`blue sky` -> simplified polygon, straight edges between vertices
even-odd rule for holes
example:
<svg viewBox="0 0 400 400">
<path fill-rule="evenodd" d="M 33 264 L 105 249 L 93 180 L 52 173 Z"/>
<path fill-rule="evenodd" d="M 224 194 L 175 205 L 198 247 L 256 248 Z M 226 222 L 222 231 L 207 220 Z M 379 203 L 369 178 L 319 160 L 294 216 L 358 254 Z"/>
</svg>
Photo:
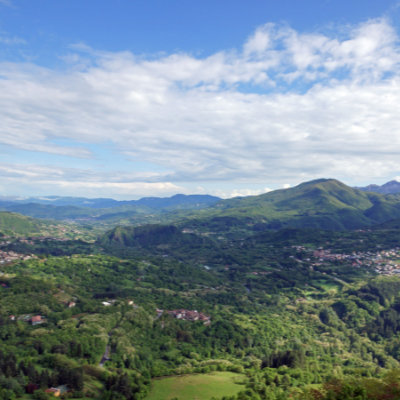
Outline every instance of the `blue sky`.
<svg viewBox="0 0 400 400">
<path fill-rule="evenodd" d="M 326 0 L 245 1 L 85 0 L 0 0 L 0 180 L 0 196 L 16 195 L 21 196 L 54 194 L 133 199 L 145 196 L 167 196 L 177 193 L 209 193 L 225 197 L 260 193 L 321 177 L 333 177 L 352 185 L 384 182 L 400 176 L 400 120 L 397 113 L 400 100 L 399 1 L 369 0 L 340 1 Z"/>
</svg>

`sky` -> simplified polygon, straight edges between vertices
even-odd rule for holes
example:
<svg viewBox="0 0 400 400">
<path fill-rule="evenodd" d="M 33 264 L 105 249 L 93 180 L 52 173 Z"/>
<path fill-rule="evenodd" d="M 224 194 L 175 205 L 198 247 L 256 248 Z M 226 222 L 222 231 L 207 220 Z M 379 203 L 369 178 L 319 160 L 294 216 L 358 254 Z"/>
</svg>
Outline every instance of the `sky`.
<svg viewBox="0 0 400 400">
<path fill-rule="evenodd" d="M 185 0 L 0 0 L 0 196 L 37 196 L 54 195 L 135 199 L 146 196 L 166 197 L 178 193 L 216 195 L 222 197 L 253 195 L 319 178 L 336 178 L 351 186 L 361 186 L 373 183 L 381 184 L 400 176 L 400 2 L 392 0 L 204 0 L 196 2 Z"/>
</svg>

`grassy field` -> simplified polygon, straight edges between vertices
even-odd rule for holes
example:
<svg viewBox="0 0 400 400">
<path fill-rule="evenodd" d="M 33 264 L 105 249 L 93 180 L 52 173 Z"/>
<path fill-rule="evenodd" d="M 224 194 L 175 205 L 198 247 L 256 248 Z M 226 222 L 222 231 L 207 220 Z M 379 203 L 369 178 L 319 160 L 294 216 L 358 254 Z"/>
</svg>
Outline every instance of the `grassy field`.
<svg viewBox="0 0 400 400">
<path fill-rule="evenodd" d="M 153 380 L 153 386 L 151 391 L 145 400 L 170 400 L 176 398 L 179 400 L 208 400 L 214 397 L 230 396 L 238 393 L 239 391 L 244 390 L 244 386 L 237 383 L 243 379 L 242 375 L 230 372 L 214 372 L 207 374 L 199 374 L 179 376 Z"/>
</svg>

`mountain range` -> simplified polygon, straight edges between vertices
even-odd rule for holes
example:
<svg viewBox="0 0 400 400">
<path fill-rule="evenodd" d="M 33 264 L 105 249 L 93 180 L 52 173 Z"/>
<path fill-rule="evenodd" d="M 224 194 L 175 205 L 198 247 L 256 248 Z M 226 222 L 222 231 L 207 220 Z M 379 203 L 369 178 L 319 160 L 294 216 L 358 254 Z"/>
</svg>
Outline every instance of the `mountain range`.
<svg viewBox="0 0 400 400">
<path fill-rule="evenodd" d="M 16 201 L 6 200 L 0 201 L 0 210 L 14 212 L 33 217 L 63 220 L 71 220 L 84 223 L 101 222 L 107 226 L 124 225 L 142 225 L 148 223 L 167 223 L 190 229 L 200 229 L 218 232 L 238 229 L 273 230 L 284 228 L 311 228 L 333 230 L 357 229 L 374 225 L 400 218 L 400 194 L 384 194 L 364 188 L 352 188 L 334 179 L 319 179 L 303 183 L 293 188 L 277 190 L 260 195 L 221 200 L 217 197 L 204 195 L 177 195 L 167 198 L 145 198 L 133 201 L 118 201 L 111 199 L 95 199 L 55 197 L 47 198 L 33 198 Z M 394 190 L 398 182 L 393 181 L 379 187 L 383 191 Z"/>
<path fill-rule="evenodd" d="M 110 223 L 123 219 L 128 219 L 133 216 L 140 216 L 174 211 L 179 210 L 186 210 L 201 209 L 212 205 L 221 200 L 220 198 L 208 195 L 188 195 L 178 194 L 168 198 L 146 197 L 138 200 L 122 201 L 106 198 L 97 198 L 93 199 L 83 198 L 51 196 L 45 197 L 33 197 L 24 199 L 0 198 L 0 210 L 18 213 L 36 218 L 54 219 L 58 220 L 89 221 L 110 221 Z"/>
<path fill-rule="evenodd" d="M 220 200 L 219 197 L 207 195 L 188 195 L 178 194 L 173 196 L 164 198 L 154 197 L 145 197 L 138 200 L 126 200 L 120 201 L 110 198 L 94 198 L 74 197 L 52 196 L 20 198 L 6 197 L 0 197 L 0 205 L 4 206 L 30 204 L 37 204 L 57 206 L 71 206 L 87 208 L 100 209 L 112 208 L 124 206 L 136 206 L 159 209 L 189 208 L 198 208 L 204 205 L 212 204 Z"/>
</svg>

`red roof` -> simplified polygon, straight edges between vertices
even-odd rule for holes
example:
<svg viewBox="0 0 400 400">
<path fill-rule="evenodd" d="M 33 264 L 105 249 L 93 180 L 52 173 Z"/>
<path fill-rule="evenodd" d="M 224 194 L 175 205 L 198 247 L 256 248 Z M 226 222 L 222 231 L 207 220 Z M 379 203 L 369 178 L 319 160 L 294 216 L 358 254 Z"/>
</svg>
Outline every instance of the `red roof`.
<svg viewBox="0 0 400 400">
<path fill-rule="evenodd" d="M 37 316 L 33 316 L 31 319 L 32 322 L 37 322 L 41 321 L 42 317 L 39 315 Z"/>
</svg>

